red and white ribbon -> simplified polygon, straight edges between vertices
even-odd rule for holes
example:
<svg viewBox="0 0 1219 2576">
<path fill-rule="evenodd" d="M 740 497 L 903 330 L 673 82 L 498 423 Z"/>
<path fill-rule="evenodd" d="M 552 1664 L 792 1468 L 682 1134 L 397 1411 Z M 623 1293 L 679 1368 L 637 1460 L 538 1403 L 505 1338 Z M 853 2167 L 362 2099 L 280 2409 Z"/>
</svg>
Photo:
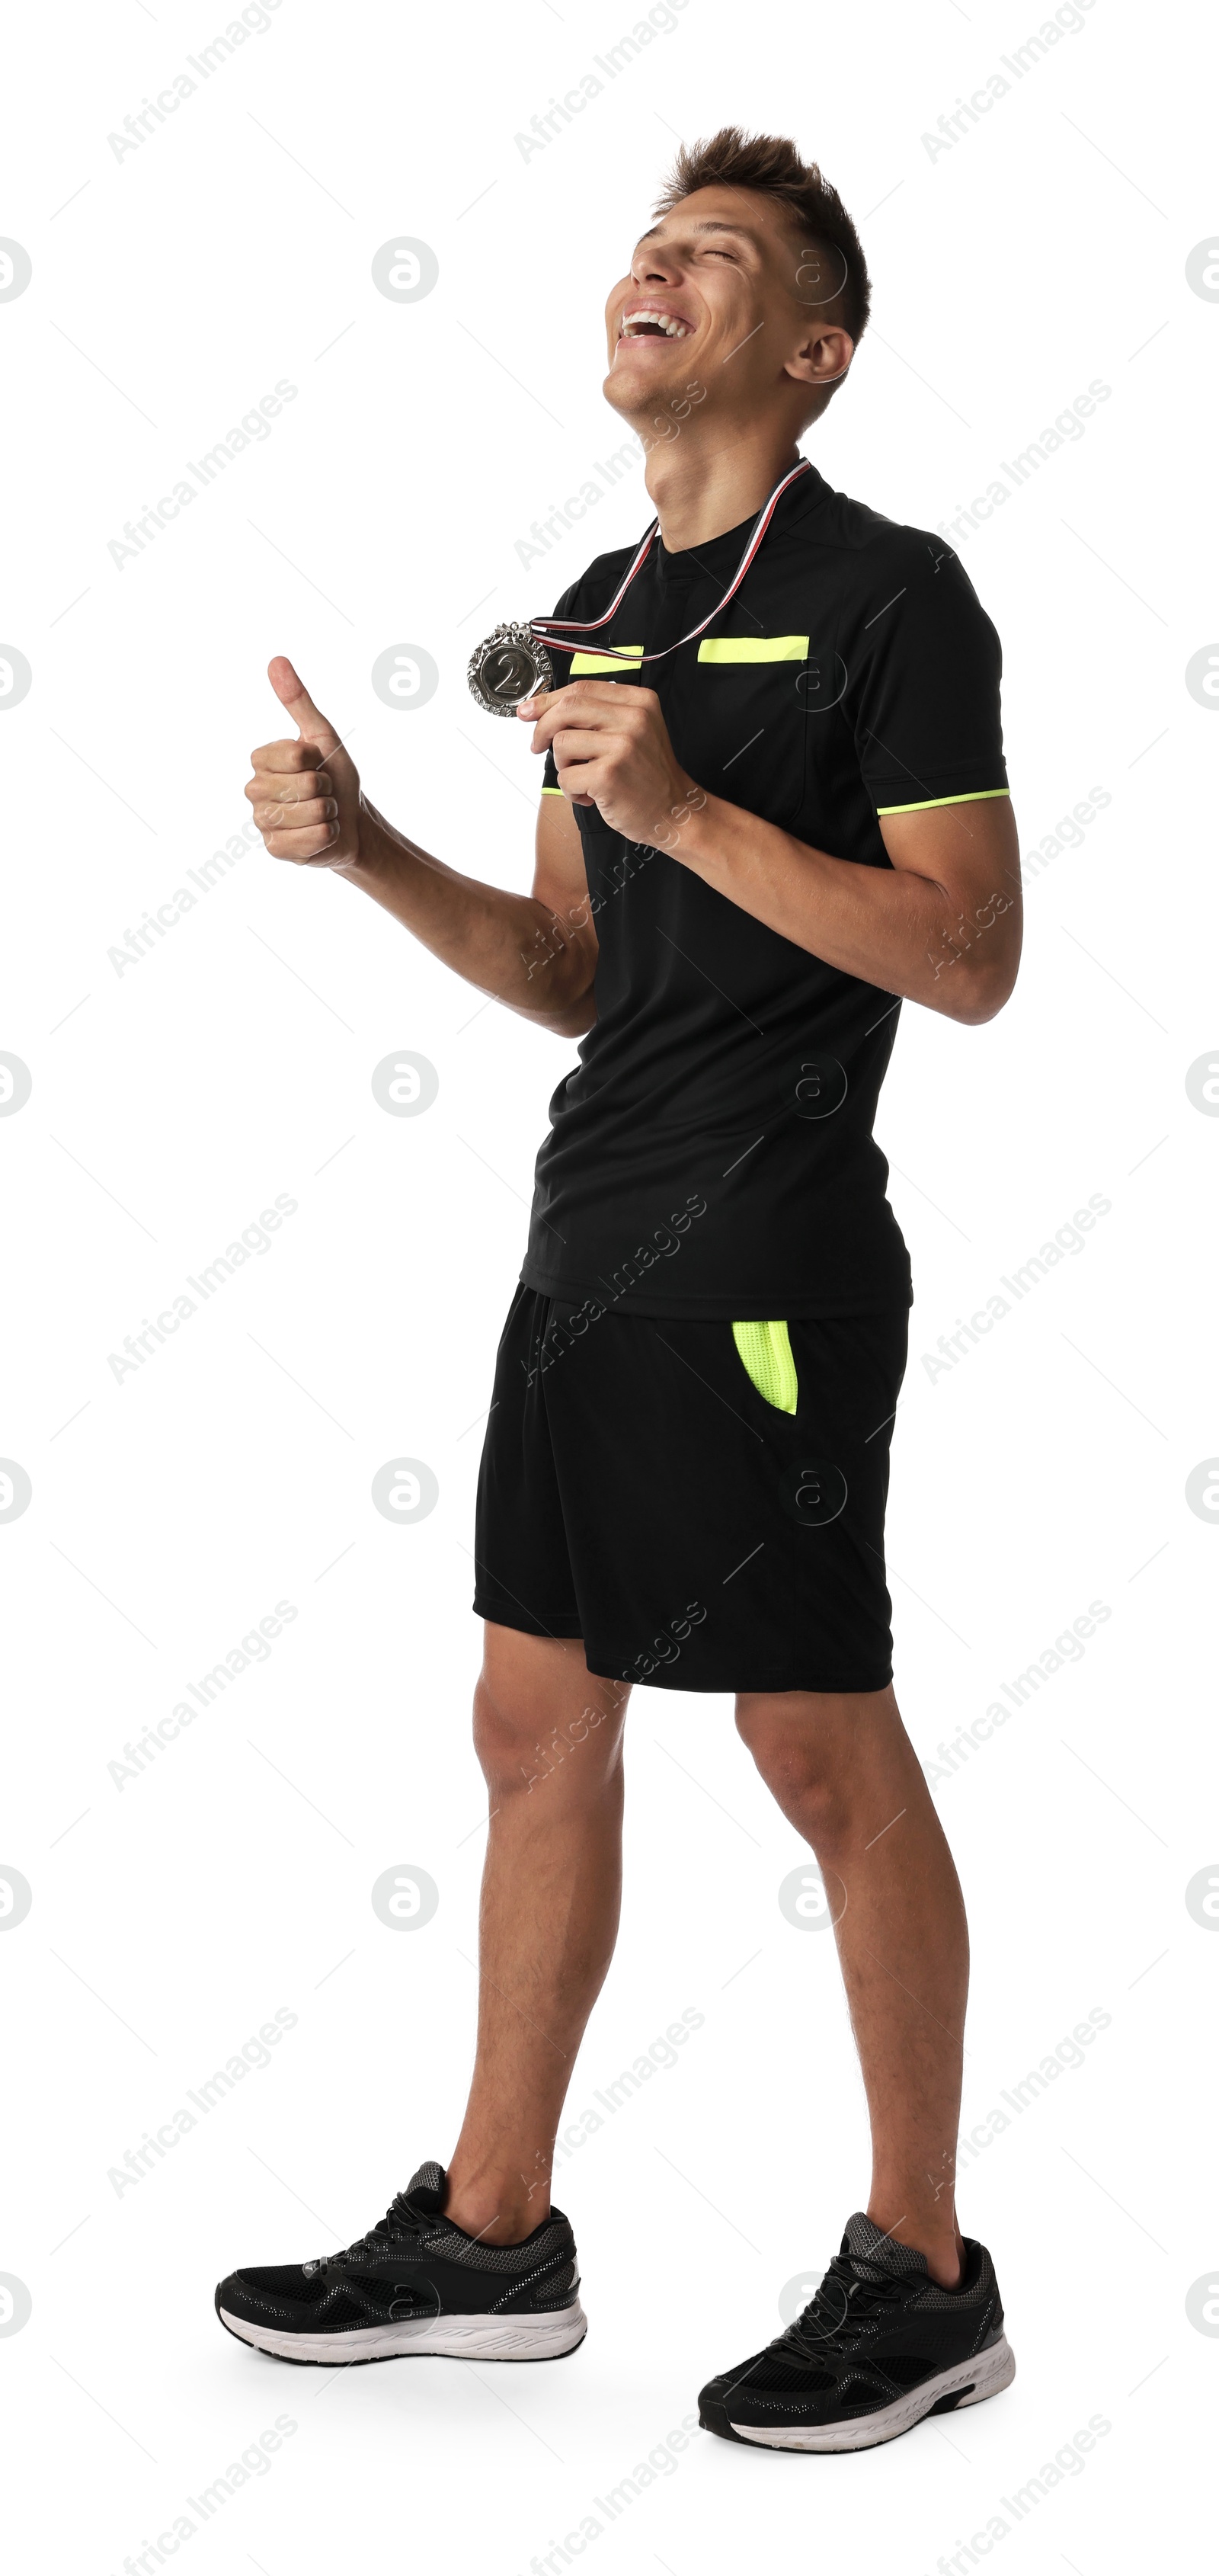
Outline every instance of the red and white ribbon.
<svg viewBox="0 0 1219 2576">
<path fill-rule="evenodd" d="M 664 657 L 701 636 L 734 597 L 759 551 L 779 500 L 792 483 L 811 468 L 810 460 L 802 459 L 777 484 L 764 505 L 753 528 L 731 584 L 707 616 L 686 635 L 661 651 L 639 655 L 608 646 L 599 649 L 605 658 L 618 658 L 633 668 Z M 562 620 L 576 636 L 595 633 L 612 621 L 626 593 L 652 547 L 660 525 L 657 518 L 645 534 L 615 598 L 603 616 L 591 621 Z M 545 646 L 563 653 L 573 652 L 578 648 L 551 631 L 551 620 L 530 619 L 530 631 Z"/>
</svg>

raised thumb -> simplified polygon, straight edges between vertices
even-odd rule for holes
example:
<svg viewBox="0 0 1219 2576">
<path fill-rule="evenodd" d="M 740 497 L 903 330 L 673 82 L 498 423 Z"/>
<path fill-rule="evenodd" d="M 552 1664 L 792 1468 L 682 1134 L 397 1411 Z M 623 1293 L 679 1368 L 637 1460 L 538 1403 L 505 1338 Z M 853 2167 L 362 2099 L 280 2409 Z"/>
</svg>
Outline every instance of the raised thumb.
<svg viewBox="0 0 1219 2576">
<path fill-rule="evenodd" d="M 340 736 L 317 708 L 291 662 L 284 656 L 273 658 L 268 667 L 268 675 L 276 694 L 297 727 L 300 738 L 318 747 L 324 755 L 341 747 Z"/>
</svg>

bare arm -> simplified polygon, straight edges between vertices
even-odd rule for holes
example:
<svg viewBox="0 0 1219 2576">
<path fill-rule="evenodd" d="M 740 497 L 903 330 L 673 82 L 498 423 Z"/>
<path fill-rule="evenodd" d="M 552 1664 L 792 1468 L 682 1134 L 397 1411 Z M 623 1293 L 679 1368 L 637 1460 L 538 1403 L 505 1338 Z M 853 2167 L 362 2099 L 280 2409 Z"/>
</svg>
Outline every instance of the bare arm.
<svg viewBox="0 0 1219 2576">
<path fill-rule="evenodd" d="M 275 742 L 256 750 L 246 792 L 268 851 L 274 857 L 342 874 L 381 904 L 453 972 L 539 1025 L 563 1037 L 582 1034 L 596 1018 L 593 990 L 597 945 L 589 908 L 578 826 L 565 798 L 543 797 L 538 821 L 533 892 L 496 888 L 466 876 L 429 854 L 388 823 L 363 796 L 352 756 L 314 705 L 289 662 L 280 657 L 269 666 L 273 686 L 298 728 L 299 740 Z"/>
<path fill-rule="evenodd" d="M 339 870 L 384 907 L 447 966 L 470 983 L 555 1034 L 575 1037 L 591 1027 L 596 1015 L 592 989 L 598 944 L 591 920 L 578 826 L 565 798 L 544 797 L 538 815 L 533 891 L 528 894 L 500 889 L 464 875 L 424 851 L 385 821 L 362 796 L 358 854 Z"/>
<path fill-rule="evenodd" d="M 517 714 L 536 721 L 533 749 L 553 748 L 563 792 L 577 802 L 595 803 L 610 828 L 665 851 L 745 911 L 834 967 L 964 1023 L 985 1022 L 1003 1006 L 1014 985 L 1020 955 L 1021 895 L 1016 830 L 1008 797 L 982 798 L 881 818 L 891 870 L 839 859 L 691 784 L 675 756 L 656 694 L 641 687 L 592 681 L 578 683 L 529 702 Z"/>
<path fill-rule="evenodd" d="M 881 830 L 892 871 L 831 857 L 739 809 L 710 797 L 681 827 L 675 856 L 749 913 L 840 970 L 964 1023 L 982 1023 L 999 1012 L 1015 984 L 1021 948 L 1021 886 L 1016 826 L 1008 798 L 981 799 L 881 818 Z"/>
</svg>

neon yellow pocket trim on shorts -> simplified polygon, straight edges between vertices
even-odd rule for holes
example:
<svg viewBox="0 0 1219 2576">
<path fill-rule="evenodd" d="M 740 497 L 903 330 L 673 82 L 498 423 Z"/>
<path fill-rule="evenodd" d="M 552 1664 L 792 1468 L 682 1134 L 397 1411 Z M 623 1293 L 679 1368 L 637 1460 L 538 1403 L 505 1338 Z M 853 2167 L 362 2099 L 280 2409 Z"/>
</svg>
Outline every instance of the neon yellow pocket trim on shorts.
<svg viewBox="0 0 1219 2576">
<path fill-rule="evenodd" d="M 763 1399 L 777 1409 L 793 1415 L 797 1411 L 798 1380 L 786 1321 L 733 1322 L 732 1330 L 736 1348 L 749 1377 Z"/>
</svg>

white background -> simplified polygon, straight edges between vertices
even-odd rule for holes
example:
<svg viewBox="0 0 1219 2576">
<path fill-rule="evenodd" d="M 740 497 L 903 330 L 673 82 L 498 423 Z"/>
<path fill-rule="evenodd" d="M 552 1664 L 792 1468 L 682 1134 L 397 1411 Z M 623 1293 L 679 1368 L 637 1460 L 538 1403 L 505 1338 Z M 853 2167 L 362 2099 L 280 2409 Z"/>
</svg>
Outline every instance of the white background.
<svg viewBox="0 0 1219 2576">
<path fill-rule="evenodd" d="M 1186 2292 L 1219 2262 L 1204 2078 L 1218 1947 L 1183 1895 L 1217 1854 L 1202 1609 L 1218 1541 L 1184 1494 L 1217 1439 L 1208 1204 L 1219 1127 L 1186 1096 L 1186 1069 L 1216 1046 L 1209 711 L 1186 690 L 1185 665 L 1219 635 L 1212 542 L 1215 304 L 1189 288 L 1185 261 L 1217 216 L 1206 182 L 1215 68 L 1188 13 L 1102 0 L 959 141 L 933 158 L 921 138 L 1042 22 L 1012 0 L 886 0 L 863 11 L 693 0 L 559 137 L 525 158 L 514 138 L 635 22 L 597 0 L 432 13 L 294 0 L 121 160 L 106 139 L 226 23 L 196 0 L 119 1 L 13 21 L 3 230 L 31 253 L 32 284 L 0 311 L 6 353 L 10 579 L 0 623 L 34 682 L 2 715 L 9 917 L 0 1044 L 31 1068 L 29 1104 L 0 1123 L 8 1245 L 2 1449 L 33 1481 L 30 1508 L 2 1527 L 10 1777 L 0 1859 L 31 1882 L 33 1909 L 0 1943 L 7 2011 L 1 2270 L 29 2287 L 33 2314 L 0 2348 L 21 2566 L 116 2572 L 284 2413 L 298 2429 L 193 2535 L 191 2568 L 281 2575 L 400 2562 L 517 2576 L 591 2514 L 599 2568 L 729 2569 L 752 2553 L 919 2575 L 1000 2516 L 1006 2567 L 1142 2568 L 1183 2498 L 1219 2348 L 1186 2317 Z M 392 817 L 472 874 L 527 883 L 538 778 L 524 741 L 473 708 L 465 659 L 494 619 L 546 609 L 593 552 L 634 539 L 649 515 L 639 470 L 529 572 L 514 546 L 623 436 L 601 401 L 601 313 L 675 145 L 729 118 L 794 134 L 842 189 L 874 269 L 875 327 L 809 450 L 827 477 L 897 519 L 937 527 L 1099 377 L 1111 398 L 960 551 L 1005 644 L 1007 753 L 1025 856 L 1098 784 L 1110 805 L 1029 882 L 1027 957 L 1015 1000 L 982 1031 L 906 1009 L 878 1123 L 917 1284 L 889 1522 L 900 1703 L 926 1762 L 1096 1599 L 1112 1613 L 1085 1648 L 935 1786 L 970 1904 L 975 1949 L 965 2119 L 975 2124 L 1094 2007 L 1111 2016 L 1092 2047 L 962 2170 L 962 2223 L 995 2249 L 1020 2375 L 1002 2400 L 850 2461 L 759 2457 L 698 2437 L 610 2516 L 592 2505 L 692 2415 L 700 2382 L 777 2332 L 782 2285 L 824 2264 L 867 2187 L 865 2116 L 830 1940 L 790 1928 L 775 1891 L 803 1854 L 735 1743 L 728 1702 L 640 1691 L 631 1721 L 625 1929 L 572 2084 L 580 2110 L 687 2005 L 705 2016 L 685 2050 L 563 2167 L 593 2330 L 574 2360 L 519 2372 L 427 2361 L 347 2374 L 280 2370 L 223 2337 L 209 2306 L 218 2274 L 347 2242 L 457 2129 L 470 2061 L 483 1788 L 470 1749 L 472 1495 L 495 1342 L 517 1271 L 545 1102 L 573 1052 L 476 997 L 345 885 L 248 855 L 123 974 L 107 954 L 242 825 L 249 747 L 283 730 L 264 665 L 289 651 Z M 107 544 L 283 377 L 299 389 L 270 433 L 119 570 Z M 121 1383 L 109 1355 L 282 1192 L 299 1203 L 274 1240 Z M 282 1599 L 298 1616 L 206 1715 L 119 1786 L 107 1766 Z M 272 2058 L 127 2190 L 107 2176 L 280 2006 L 298 2016 Z M 933 1380 L 922 1359 L 1096 1192 L 1111 1211 L 966 1358 Z M 440 282 L 409 307 L 376 293 L 369 266 L 395 228 L 434 247 Z M 373 1878 L 402 1861 L 436 1879 L 437 1915 L 405 1938 L 371 1912 Z M 403 1453 L 432 1465 L 440 1503 L 412 1528 L 372 1509 L 374 1471 Z M 436 1065 L 440 1097 L 424 1117 L 386 1116 L 370 1072 L 402 1047 Z M 394 711 L 369 686 L 378 652 L 420 644 L 442 675 L 429 705 Z M 1000 2505 L 1095 2416 L 1112 2428 L 1018 2517 Z"/>
</svg>

